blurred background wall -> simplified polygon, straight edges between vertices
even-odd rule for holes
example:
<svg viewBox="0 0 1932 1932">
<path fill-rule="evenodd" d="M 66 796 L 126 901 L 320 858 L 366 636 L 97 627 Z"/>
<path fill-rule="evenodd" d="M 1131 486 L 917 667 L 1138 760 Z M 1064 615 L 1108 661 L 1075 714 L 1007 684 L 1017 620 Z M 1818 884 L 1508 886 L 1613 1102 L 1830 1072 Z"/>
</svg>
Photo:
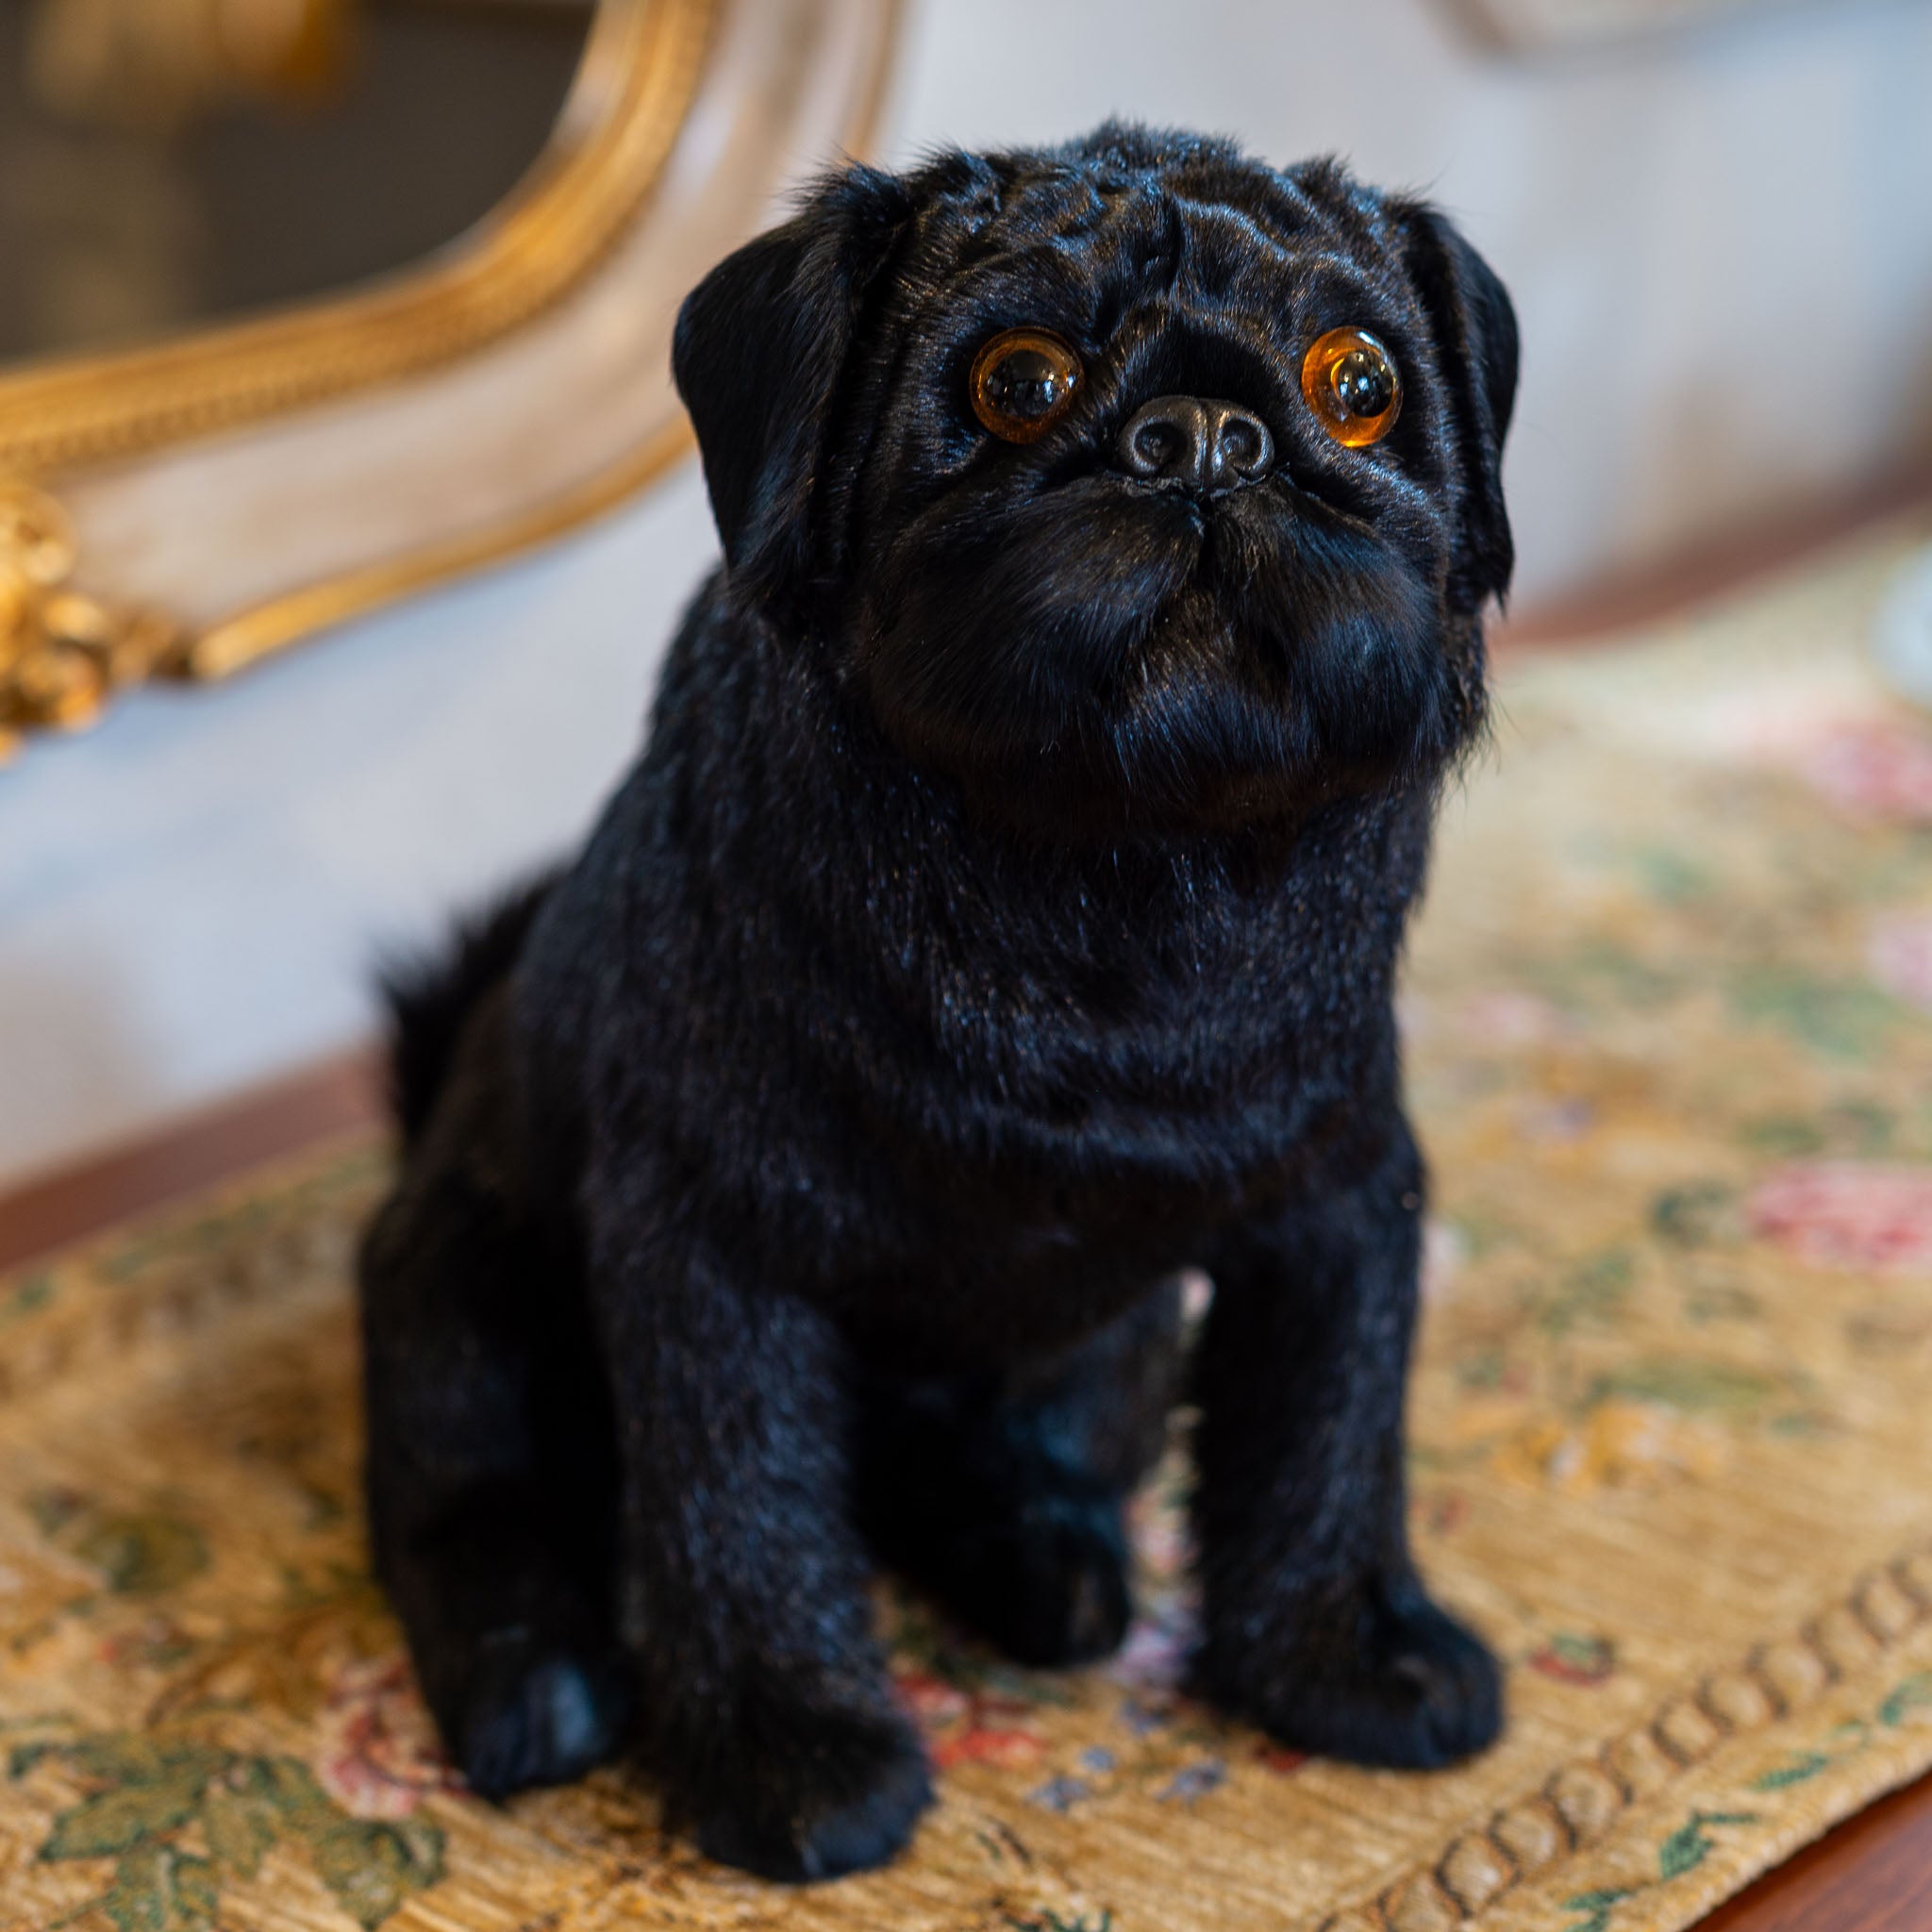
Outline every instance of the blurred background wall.
<svg viewBox="0 0 1932 1932">
<path fill-rule="evenodd" d="M 1566 51 L 1503 50 L 1473 29 L 1457 0 L 913 0 L 884 158 L 904 162 L 933 143 L 1052 141 L 1114 112 L 1231 132 L 1276 161 L 1332 150 L 1373 183 L 1424 187 L 1459 221 L 1513 290 L 1525 341 L 1524 387 L 1507 473 L 1521 553 L 1520 608 L 1631 575 L 1762 521 L 1843 498 L 1932 456 L 1932 10 L 1923 0 L 1832 0 L 1733 10 L 1705 25 Z M 41 745 L 0 779 L 0 1182 L 368 1036 L 370 964 L 379 946 L 423 942 L 445 914 L 576 838 L 631 750 L 667 630 L 716 549 L 694 466 L 606 525 L 537 559 L 363 624 L 221 691 L 135 695 L 87 740 Z"/>
</svg>

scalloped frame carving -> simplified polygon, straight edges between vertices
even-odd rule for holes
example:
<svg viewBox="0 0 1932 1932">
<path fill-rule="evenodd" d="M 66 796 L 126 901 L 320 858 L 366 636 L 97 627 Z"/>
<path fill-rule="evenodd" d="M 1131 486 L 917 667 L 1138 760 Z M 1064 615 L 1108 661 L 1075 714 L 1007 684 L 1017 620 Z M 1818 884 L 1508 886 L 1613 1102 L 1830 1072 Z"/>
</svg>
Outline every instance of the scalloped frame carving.
<svg viewBox="0 0 1932 1932">
<path fill-rule="evenodd" d="M 657 478 L 689 448 L 689 430 L 669 381 L 668 350 L 677 302 L 713 259 L 762 224 L 777 193 L 808 167 L 869 145 L 895 46 L 899 0 L 601 0 L 578 74 L 547 148 L 516 192 L 470 233 L 405 273 L 318 301 L 112 356 L 63 358 L 0 370 L 0 478 L 37 486 L 71 526 L 75 587 L 108 606 L 156 614 L 171 641 L 148 659 L 124 652 L 117 677 L 219 678 L 355 615 L 541 543 L 616 506 Z M 0 733 L 86 722 L 92 708 L 71 702 L 42 716 L 0 681 Z"/>
</svg>

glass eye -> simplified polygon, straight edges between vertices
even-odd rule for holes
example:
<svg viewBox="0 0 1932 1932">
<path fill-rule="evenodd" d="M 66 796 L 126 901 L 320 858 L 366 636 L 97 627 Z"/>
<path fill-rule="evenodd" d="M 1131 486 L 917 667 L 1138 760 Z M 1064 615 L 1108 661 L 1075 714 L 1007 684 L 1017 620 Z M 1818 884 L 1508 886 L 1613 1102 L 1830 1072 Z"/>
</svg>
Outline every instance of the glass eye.
<svg viewBox="0 0 1932 1932">
<path fill-rule="evenodd" d="M 1402 393 L 1400 379 L 1391 358 L 1377 338 L 1363 329 L 1346 327 L 1330 330 L 1314 341 L 1304 360 L 1300 380 L 1304 397 L 1328 435 L 1346 447 L 1362 447 L 1379 441 L 1393 425 L 1400 411 Z"/>
<path fill-rule="evenodd" d="M 977 352 L 970 375 L 970 396 L 975 415 L 985 427 L 1007 441 L 1023 444 L 1036 441 L 1068 411 L 1082 383 L 1082 365 L 1071 344 L 1048 330 L 1016 327 L 994 336 Z"/>
</svg>

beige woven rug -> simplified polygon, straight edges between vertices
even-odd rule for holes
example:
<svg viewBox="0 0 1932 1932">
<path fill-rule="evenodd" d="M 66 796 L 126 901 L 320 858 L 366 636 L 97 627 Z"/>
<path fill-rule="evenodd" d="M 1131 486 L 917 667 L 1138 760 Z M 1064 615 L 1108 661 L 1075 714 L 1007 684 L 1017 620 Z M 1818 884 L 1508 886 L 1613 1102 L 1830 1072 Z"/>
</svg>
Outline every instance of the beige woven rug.
<svg viewBox="0 0 1932 1932">
<path fill-rule="evenodd" d="M 1454 802 L 1407 995 L 1413 1095 L 1440 1178 L 1415 1422 L 1415 1527 L 1424 1565 L 1508 1659 L 1513 1720 L 1500 1749 L 1454 1775 L 1375 1774 L 1295 1758 L 1178 1699 L 1170 1686 L 1187 1619 L 1171 1469 L 1144 1509 L 1145 1616 L 1116 1666 L 1077 1677 L 1005 1669 L 908 1604 L 889 1601 L 903 1691 L 926 1726 L 943 1796 L 908 1860 L 892 1871 L 799 1894 L 717 1871 L 658 1831 L 651 1798 L 616 1772 L 493 1810 L 464 1796 L 435 1755 L 390 1621 L 363 1574 L 347 1254 L 384 1169 L 375 1146 L 336 1147 L 0 1286 L 0 1926 L 187 1932 L 344 1928 L 906 1927 L 917 1932 L 1670 1932 L 1932 1756 L 1932 724 L 1888 707 L 1862 671 L 1857 641 L 1904 549 L 1890 541 L 1656 638 L 1511 674 L 1497 753 Z"/>
</svg>

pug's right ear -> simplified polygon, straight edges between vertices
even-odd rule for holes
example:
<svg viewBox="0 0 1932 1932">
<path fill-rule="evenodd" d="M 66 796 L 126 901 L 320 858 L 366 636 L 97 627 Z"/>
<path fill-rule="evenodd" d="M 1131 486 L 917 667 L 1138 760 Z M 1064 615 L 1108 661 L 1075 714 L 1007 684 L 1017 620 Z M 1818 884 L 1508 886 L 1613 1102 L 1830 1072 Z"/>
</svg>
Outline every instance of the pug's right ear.
<svg viewBox="0 0 1932 1932">
<path fill-rule="evenodd" d="M 1451 591 L 1459 605 L 1473 614 L 1489 596 L 1503 597 L 1513 571 L 1514 551 L 1501 479 L 1502 450 L 1513 410 L 1519 374 L 1519 335 L 1513 306 L 1498 276 L 1441 212 L 1425 204 L 1403 201 L 1392 208 L 1405 233 L 1409 272 L 1434 331 L 1449 385 L 1450 415 L 1463 447 L 1467 470 L 1463 553 L 1451 573 Z"/>
<path fill-rule="evenodd" d="M 686 299 L 677 317 L 673 346 L 674 377 L 695 427 L 713 511 L 732 581 L 767 590 L 808 568 L 811 499 L 833 405 L 865 292 L 912 208 L 908 192 L 897 176 L 857 166 L 820 182 L 794 218 L 746 244 L 716 267 Z"/>
</svg>

